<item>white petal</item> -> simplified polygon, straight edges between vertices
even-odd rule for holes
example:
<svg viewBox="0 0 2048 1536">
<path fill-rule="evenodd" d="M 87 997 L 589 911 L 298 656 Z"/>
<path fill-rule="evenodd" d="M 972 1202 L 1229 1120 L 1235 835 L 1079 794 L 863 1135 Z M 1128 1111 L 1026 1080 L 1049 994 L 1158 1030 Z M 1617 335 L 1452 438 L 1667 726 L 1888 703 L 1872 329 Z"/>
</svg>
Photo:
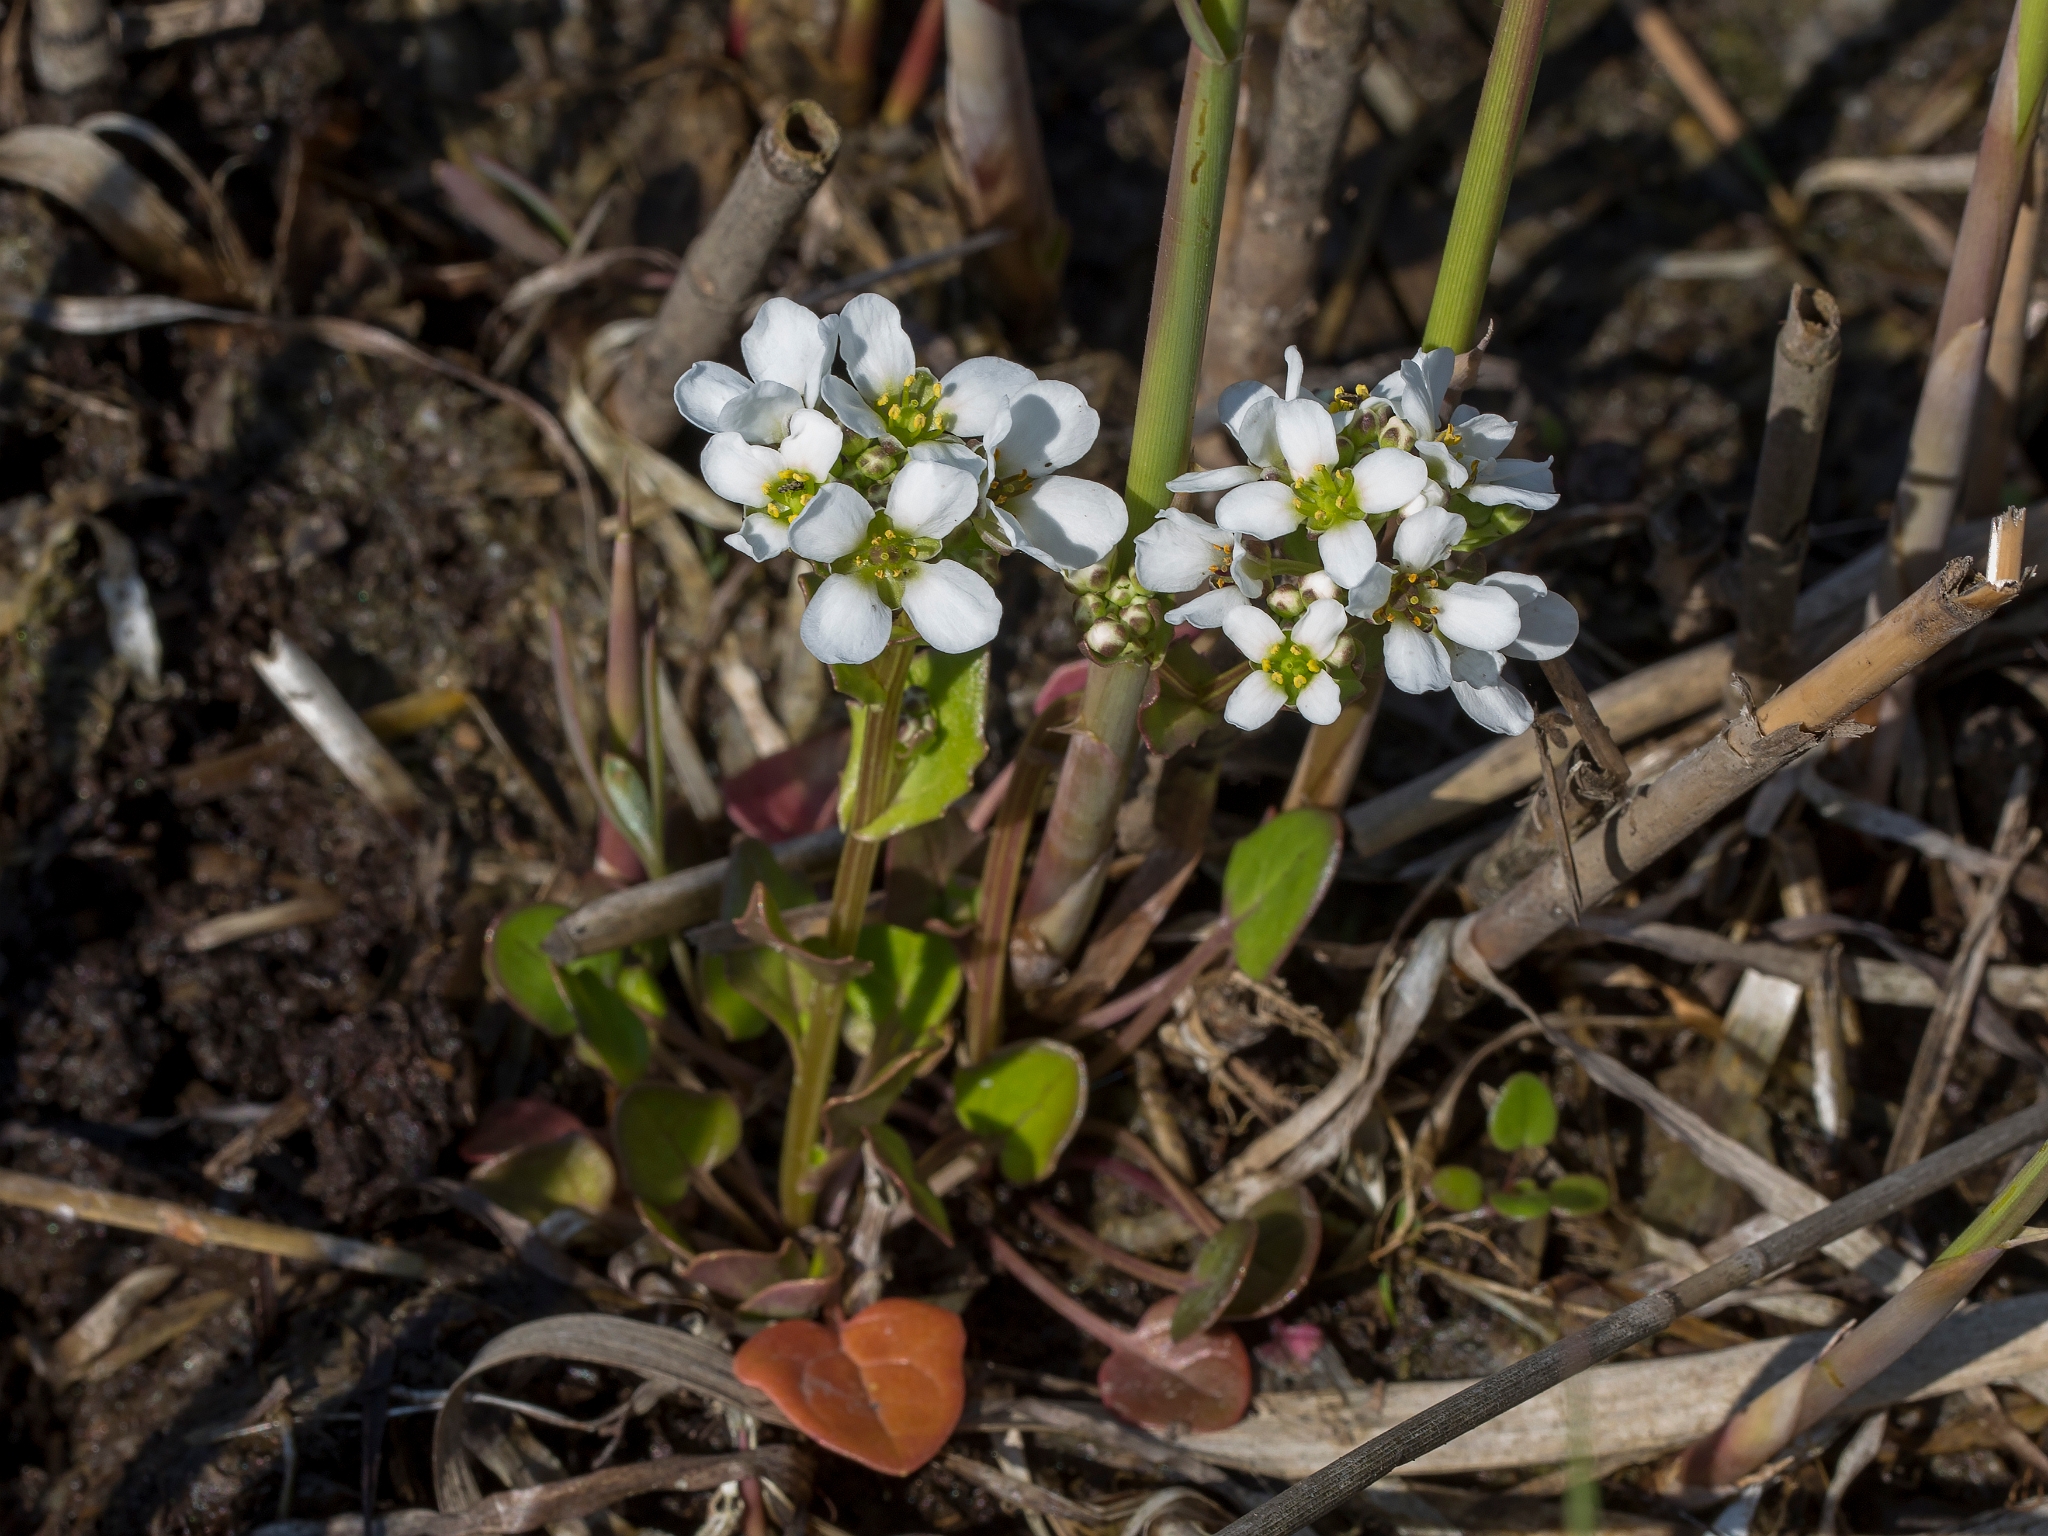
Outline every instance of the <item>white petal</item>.
<svg viewBox="0 0 2048 1536">
<path fill-rule="evenodd" d="M 1575 643 L 1579 629 L 1579 616 L 1570 601 L 1560 594 L 1545 592 L 1528 601 L 1522 601 L 1520 609 L 1520 631 L 1516 640 L 1504 648 L 1508 655 L 1536 661 L 1548 660 L 1563 655 Z"/>
<path fill-rule="evenodd" d="M 828 565 L 851 553 L 864 540 L 875 513 L 868 501 L 851 487 L 837 482 L 821 487 L 789 527 L 788 544 L 797 554 L 820 565 Z"/>
<path fill-rule="evenodd" d="M 801 620 L 800 637 L 815 657 L 829 665 L 858 665 L 874 659 L 887 646 L 892 626 L 891 611 L 868 582 L 849 575 L 829 575 L 811 598 Z"/>
<path fill-rule="evenodd" d="M 1276 646 L 1283 642 L 1285 635 L 1275 620 L 1263 610 L 1249 604 L 1234 608 L 1226 615 L 1221 626 L 1225 634 L 1248 660 L 1261 664 Z"/>
<path fill-rule="evenodd" d="M 778 480 L 783 466 L 783 457 L 777 450 L 748 443 L 736 432 L 720 432 L 710 439 L 700 459 L 700 471 L 705 482 L 720 497 L 744 506 L 757 507 L 769 504 L 766 487 Z"/>
<path fill-rule="evenodd" d="M 886 430 L 884 423 L 855 386 L 834 376 L 828 376 L 821 382 L 820 397 L 847 430 L 860 437 L 872 439 L 882 437 Z"/>
<path fill-rule="evenodd" d="M 1222 529 L 1268 539 L 1282 538 L 1299 526 L 1302 520 L 1292 488 L 1281 482 L 1262 481 L 1233 489 L 1220 500 L 1216 512 L 1217 524 Z"/>
<path fill-rule="evenodd" d="M 1007 424 L 999 414 L 989 427 L 986 445 L 997 452 L 999 479 L 1023 472 L 1036 480 L 1077 461 L 1092 447 L 1099 432 L 1099 417 L 1076 386 L 1057 380 L 1033 383 L 1007 400 Z"/>
<path fill-rule="evenodd" d="M 1482 413 L 1469 406 L 1461 405 L 1452 412 L 1451 424 L 1462 438 L 1458 449 L 1469 458 L 1485 460 L 1498 458 L 1511 444 L 1516 431 L 1516 424 L 1494 413 Z"/>
<path fill-rule="evenodd" d="M 1419 495 L 1430 478 L 1427 463 L 1417 456 L 1398 449 L 1382 448 L 1365 455 L 1353 468 L 1355 498 L 1361 510 L 1370 516 L 1395 511 Z"/>
<path fill-rule="evenodd" d="M 838 458 L 845 439 L 842 429 L 827 416 L 813 410 L 802 410 L 792 415 L 789 434 L 780 445 L 781 459 L 786 466 L 808 473 L 821 482 L 828 478 Z"/>
<path fill-rule="evenodd" d="M 994 638 L 999 628 L 1003 610 L 991 585 L 977 573 L 955 561 L 943 560 L 917 565 L 904 584 L 903 609 L 922 638 L 937 651 L 959 653 L 982 647 Z"/>
<path fill-rule="evenodd" d="M 1451 680 L 1448 656 L 1441 641 L 1406 621 L 1397 619 L 1387 627 L 1384 649 L 1384 665 L 1388 681 L 1401 691 L 1416 694 L 1439 691 L 1449 686 Z"/>
<path fill-rule="evenodd" d="M 1337 459 L 1337 442 L 1334 425 L 1326 409 L 1314 399 L 1284 401 L 1275 408 L 1274 430 L 1282 458 L 1290 475 L 1297 478 L 1305 477 L 1317 468 L 1334 465 Z"/>
<path fill-rule="evenodd" d="M 1105 486 L 1074 477 L 1052 476 L 1010 499 L 998 512 L 1003 514 L 1014 548 L 1055 570 L 1071 572 L 1097 563 L 1118 545 L 1128 525 L 1128 513 L 1122 496 Z"/>
<path fill-rule="evenodd" d="M 1226 417 L 1226 423 L 1248 460 L 1253 464 L 1266 469 L 1279 469 L 1283 462 L 1275 429 L 1276 412 L 1282 401 L 1267 387 L 1259 384 L 1257 392 L 1244 402 L 1233 417 Z"/>
<path fill-rule="evenodd" d="M 1401 569 L 1413 572 L 1427 571 L 1439 564 L 1465 535 L 1466 525 L 1463 518 L 1442 508 L 1426 507 L 1403 520 L 1396 532 L 1392 553 Z"/>
<path fill-rule="evenodd" d="M 1214 469 L 1192 471 L 1167 481 L 1167 490 L 1176 493 L 1198 493 L 1230 489 L 1237 486 L 1254 482 L 1260 477 L 1258 469 L 1248 464 Z"/>
<path fill-rule="evenodd" d="M 1300 713 L 1313 724 L 1328 725 L 1336 721 L 1342 710 L 1341 690 L 1335 679 L 1326 671 L 1316 675 L 1300 693 L 1296 702 Z"/>
<path fill-rule="evenodd" d="M 899 530 L 917 537 L 943 539 L 971 515 L 980 503 L 979 480 L 959 468 L 938 461 L 913 459 L 902 466 L 891 485 L 887 505 L 890 522 Z"/>
<path fill-rule="evenodd" d="M 1554 507 L 1560 499 L 1554 488 L 1549 460 L 1498 459 L 1480 465 L 1476 483 L 1464 488 L 1463 495 L 1480 505 L 1512 505 L 1540 511 Z"/>
<path fill-rule="evenodd" d="M 1251 557 L 1239 541 L 1230 561 L 1229 574 L 1239 591 L 1251 599 L 1257 599 L 1264 591 L 1264 579 L 1250 573 Z"/>
<path fill-rule="evenodd" d="M 1137 580 L 1154 593 L 1176 593 L 1190 590 L 1206 582 L 1230 550 L 1231 539 L 1206 521 L 1177 509 L 1166 509 L 1134 542 Z"/>
<path fill-rule="evenodd" d="M 1428 433 L 1433 436 L 1440 424 L 1442 403 L 1455 371 L 1456 353 L 1452 348 L 1438 348 L 1425 352 L 1419 351 L 1414 358 L 1404 361 L 1401 369 L 1404 380 L 1409 383 L 1411 396 L 1426 404 L 1429 423 Z"/>
<path fill-rule="evenodd" d="M 1434 608 L 1438 625 L 1445 638 L 1465 646 L 1493 652 L 1513 643 L 1519 633 L 1521 610 L 1511 594 L 1498 587 L 1475 584 L 1455 584 L 1435 594 Z"/>
<path fill-rule="evenodd" d="M 1428 461 L 1435 470 L 1437 479 L 1454 490 L 1464 486 L 1469 478 L 1469 473 L 1465 465 L 1448 445 L 1433 439 L 1417 441 L 1414 451 Z"/>
<path fill-rule="evenodd" d="M 1453 693 L 1460 705 L 1471 718 L 1489 730 L 1502 735 L 1520 735 L 1533 721 L 1533 706 L 1519 690 L 1501 678 L 1498 654 L 1487 650 L 1453 648 L 1451 664 Z"/>
<path fill-rule="evenodd" d="M 1510 592 L 1516 599 L 1517 603 L 1525 608 L 1549 590 L 1542 578 L 1531 573 L 1515 571 L 1503 571 L 1490 574 L 1483 579 L 1482 585 L 1499 587 Z"/>
<path fill-rule="evenodd" d="M 726 365 L 717 362 L 701 361 L 692 365 L 678 380 L 674 388 L 674 401 L 680 414 L 694 426 L 707 433 L 720 431 L 719 416 L 725 405 L 748 388 L 750 381 L 743 375 Z"/>
<path fill-rule="evenodd" d="M 1393 571 L 1384 564 L 1375 563 L 1349 592 L 1346 605 L 1347 611 L 1355 616 L 1367 617 L 1384 607 L 1390 598 Z"/>
<path fill-rule="evenodd" d="M 1226 722 L 1244 731 L 1256 730 L 1270 722 L 1286 704 L 1286 693 L 1265 672 L 1255 670 L 1237 685 L 1226 704 L 1224 718 Z"/>
<path fill-rule="evenodd" d="M 737 432 L 751 443 L 767 446 L 779 445 L 785 438 L 795 415 L 803 406 L 801 397 L 787 386 L 769 381 L 756 384 L 729 400 L 720 413 L 718 430 Z"/>
<path fill-rule="evenodd" d="M 900 388 L 916 369 L 915 353 L 896 306 L 880 294 L 864 293 L 850 300 L 835 320 L 839 355 L 846 365 L 847 373 L 864 397 L 871 401 Z"/>
<path fill-rule="evenodd" d="M 1328 599 L 1314 600 L 1292 628 L 1290 639 L 1318 661 L 1326 658 L 1350 622 L 1342 604 Z"/>
<path fill-rule="evenodd" d="M 768 514 L 754 512 L 744 516 L 740 529 L 726 536 L 724 543 L 760 563 L 786 552 L 790 543 L 790 525 Z"/>
<path fill-rule="evenodd" d="M 1249 457 L 1253 457 L 1246 435 L 1247 424 L 1252 408 L 1262 402 L 1276 402 L 1279 398 L 1271 388 L 1259 381 L 1245 380 L 1226 387 L 1221 393 L 1218 403 L 1219 420 Z M 1262 418 L 1271 406 L 1264 406 L 1261 411 Z M 1254 463 L 1269 463 L 1254 457 Z M 1270 419 L 1266 417 L 1268 434 L 1270 430 Z"/>
<path fill-rule="evenodd" d="M 815 314 L 790 299 L 776 297 L 765 302 L 741 340 L 742 354 L 753 380 L 783 383 L 800 394 L 806 407 L 816 402 L 821 380 L 830 367 L 836 341 L 831 326 Z"/>
<path fill-rule="evenodd" d="M 1291 401 L 1298 397 L 1305 369 L 1302 355 L 1297 347 L 1290 345 L 1284 351 L 1286 370 L 1285 399 Z"/>
<path fill-rule="evenodd" d="M 1321 535 L 1317 542 L 1317 551 L 1330 577 L 1340 586 L 1348 589 L 1357 587 L 1377 563 L 1378 543 L 1368 523 L 1361 518 L 1339 524 Z"/>
<path fill-rule="evenodd" d="M 1188 624 L 1200 629 L 1211 629 L 1221 627 L 1229 613 L 1248 604 L 1249 598 L 1237 588 L 1233 586 L 1207 590 L 1163 615 L 1168 624 Z"/>
<path fill-rule="evenodd" d="M 947 416 L 946 429 L 963 437 L 979 437 L 985 433 L 1002 403 L 1018 391 L 1036 382 L 1036 375 L 1020 364 L 993 356 L 968 359 L 949 371 L 941 381 L 941 411 Z"/>
<path fill-rule="evenodd" d="M 938 439 L 913 444 L 908 451 L 909 460 L 926 461 L 948 465 L 971 475 L 980 485 L 989 470 L 983 457 L 967 445 L 957 441 Z"/>
</svg>

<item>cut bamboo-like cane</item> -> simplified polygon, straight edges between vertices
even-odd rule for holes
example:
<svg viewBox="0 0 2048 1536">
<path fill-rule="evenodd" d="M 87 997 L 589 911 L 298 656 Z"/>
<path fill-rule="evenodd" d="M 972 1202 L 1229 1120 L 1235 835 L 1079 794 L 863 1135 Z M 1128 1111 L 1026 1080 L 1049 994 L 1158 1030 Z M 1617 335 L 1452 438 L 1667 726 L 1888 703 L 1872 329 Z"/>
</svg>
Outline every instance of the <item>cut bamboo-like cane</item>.
<svg viewBox="0 0 2048 1536">
<path fill-rule="evenodd" d="M 33 0 L 30 28 L 30 56 L 38 82 L 46 92 L 64 96 L 100 84 L 112 75 L 115 65 L 115 47 L 107 0 Z"/>
<path fill-rule="evenodd" d="M 1774 353 L 1772 384 L 1756 481 L 1743 541 L 1741 622 L 1734 664 L 1756 695 L 1765 694 L 1795 675 L 1794 614 L 1807 545 L 1807 516 L 1841 347 L 1839 310 L 1831 294 L 1794 286 Z"/>
<path fill-rule="evenodd" d="M 1623 1308 L 1523 1360 L 1463 1389 L 1353 1450 L 1226 1527 L 1216 1536 L 1283 1536 L 1311 1524 L 1398 1467 L 1452 1441 L 1625 1348 L 1650 1337 L 1708 1300 L 1756 1282 L 1812 1254 L 1824 1243 L 1891 1215 L 1969 1172 L 2048 1133 L 2048 1103 L 2010 1117 L 1870 1185 L 1651 1296 Z M 1205 1445 L 1227 1438 L 1227 1432 L 1200 1438 Z M 1655 1368 L 1668 1371 L 1676 1362 L 1663 1361 Z"/>
<path fill-rule="evenodd" d="M 1577 842 L 1576 859 L 1583 900 L 1596 905 L 1734 801 L 1817 746 L 1834 726 L 2019 595 L 2024 516 L 2016 511 L 2001 515 L 1991 526 L 1986 580 L 1972 579 L 1972 562 L 1958 559 L 1861 635 L 1665 774 Z M 1571 907 L 1561 863 L 1552 860 L 1475 916 L 1470 938 L 1476 954 L 1496 971 L 1504 969 L 1570 921 Z"/>
<path fill-rule="evenodd" d="M 63 1220 L 95 1222 L 125 1230 L 163 1235 L 196 1247 L 222 1246 L 401 1278 L 425 1278 L 428 1266 L 422 1257 L 407 1250 L 368 1243 L 186 1207 L 171 1202 L 124 1195 L 0 1169 L 0 1203 L 41 1211 Z"/>
<path fill-rule="evenodd" d="M 419 788 L 311 658 L 281 632 L 273 632 L 271 652 L 250 654 L 253 668 L 346 778 L 378 808 L 409 833 L 418 834 L 425 803 Z"/>
<path fill-rule="evenodd" d="M 801 99 L 788 105 L 761 129 L 743 166 L 713 217 L 684 254 L 683 263 L 650 328 L 635 345 L 604 402 L 613 422 L 640 442 L 661 449 L 677 436 L 684 425 L 673 403 L 673 389 L 681 374 L 696 361 L 717 359 L 735 336 L 746 304 L 757 289 L 762 268 L 833 165 L 841 141 L 838 125 L 819 104 Z"/>
</svg>

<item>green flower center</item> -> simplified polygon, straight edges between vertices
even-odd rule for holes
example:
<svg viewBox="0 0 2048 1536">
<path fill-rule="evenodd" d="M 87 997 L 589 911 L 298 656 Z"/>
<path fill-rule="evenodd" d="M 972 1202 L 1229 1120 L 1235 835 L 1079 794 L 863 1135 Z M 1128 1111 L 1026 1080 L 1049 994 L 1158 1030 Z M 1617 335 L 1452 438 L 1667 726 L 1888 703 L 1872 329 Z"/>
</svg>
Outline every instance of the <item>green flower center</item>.
<svg viewBox="0 0 2048 1536">
<path fill-rule="evenodd" d="M 946 434 L 949 417 L 939 410 L 940 385 L 928 370 L 920 369 L 905 379 L 900 387 L 885 393 L 872 403 L 882 418 L 891 437 L 906 447 L 918 442 L 941 437 Z"/>
<path fill-rule="evenodd" d="M 871 525 L 868 541 L 855 549 L 847 559 L 847 572 L 875 581 L 902 582 L 921 557 L 919 541 L 878 520 L 879 527 Z M 921 541 L 929 547 L 931 541 Z"/>
<path fill-rule="evenodd" d="M 803 471 L 786 468 L 764 487 L 769 503 L 765 510 L 772 516 L 785 523 L 791 522 L 809 503 L 821 487 L 815 476 Z"/>
<path fill-rule="evenodd" d="M 1396 572 L 1387 603 L 1371 616 L 1373 621 L 1383 623 L 1395 619 L 1406 620 L 1425 632 L 1431 632 L 1436 626 L 1434 593 L 1441 587 L 1434 573 Z"/>
<path fill-rule="evenodd" d="M 1361 516 L 1354 493 L 1352 474 L 1348 469 L 1320 466 L 1307 476 L 1296 478 L 1293 482 L 1295 505 L 1310 530 L 1320 533 Z"/>
<path fill-rule="evenodd" d="M 1285 692 L 1291 704 L 1300 694 L 1323 668 L 1323 663 L 1313 656 L 1304 648 L 1290 640 L 1283 640 L 1273 646 L 1259 668 Z"/>
</svg>

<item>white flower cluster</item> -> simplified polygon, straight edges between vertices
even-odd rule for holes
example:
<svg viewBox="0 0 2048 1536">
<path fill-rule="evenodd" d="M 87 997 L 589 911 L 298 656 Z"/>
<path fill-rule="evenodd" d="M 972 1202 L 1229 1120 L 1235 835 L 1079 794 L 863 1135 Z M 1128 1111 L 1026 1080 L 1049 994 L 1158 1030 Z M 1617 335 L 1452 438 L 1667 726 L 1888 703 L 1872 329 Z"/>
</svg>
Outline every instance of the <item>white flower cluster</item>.
<svg viewBox="0 0 2048 1536">
<path fill-rule="evenodd" d="M 836 316 L 822 317 L 785 298 L 767 300 L 740 343 L 747 374 L 711 361 L 694 364 L 675 385 L 675 403 L 685 419 L 712 435 L 700 459 L 703 478 L 714 492 L 746 509 L 742 527 L 725 542 L 759 562 L 791 550 L 823 574 L 805 612 L 800 635 L 813 654 L 829 664 L 861 664 L 882 653 L 902 618 L 932 648 L 957 654 L 987 644 L 997 633 L 1002 609 L 985 573 L 995 555 L 1017 550 L 1062 573 L 1093 566 L 1114 550 L 1128 526 L 1123 498 L 1105 486 L 1056 473 L 1089 452 L 1100 420 L 1074 385 L 1040 380 L 1024 366 L 991 356 L 966 361 L 939 379 L 918 365 L 897 308 L 881 295 L 863 293 Z"/>
<path fill-rule="evenodd" d="M 1164 615 L 1168 622 L 1223 629 L 1254 667 L 1227 702 L 1225 719 L 1243 729 L 1256 728 L 1290 705 L 1316 724 L 1336 719 L 1362 645 L 1379 640 L 1388 682 L 1410 694 L 1450 689 L 1472 719 L 1500 734 L 1520 734 L 1533 721 L 1533 706 L 1501 673 L 1505 658 L 1550 659 L 1575 641 L 1579 621 L 1571 604 L 1534 576 L 1505 572 L 1482 576 L 1459 555 L 1503 537 L 1558 502 L 1548 463 L 1505 458 L 1516 424 L 1460 404 L 1445 422 L 1442 409 L 1456 360 L 1449 348 L 1419 353 L 1363 395 L 1339 389 L 1330 403 L 1301 395 L 1302 358 L 1290 347 L 1285 395 L 1252 381 L 1230 387 L 1220 399 L 1220 416 L 1249 462 L 1243 466 L 1189 473 L 1168 483 L 1173 492 L 1223 491 L 1213 523 L 1173 509 L 1136 539 L 1136 577 L 1155 593 L 1196 593 Z"/>
</svg>

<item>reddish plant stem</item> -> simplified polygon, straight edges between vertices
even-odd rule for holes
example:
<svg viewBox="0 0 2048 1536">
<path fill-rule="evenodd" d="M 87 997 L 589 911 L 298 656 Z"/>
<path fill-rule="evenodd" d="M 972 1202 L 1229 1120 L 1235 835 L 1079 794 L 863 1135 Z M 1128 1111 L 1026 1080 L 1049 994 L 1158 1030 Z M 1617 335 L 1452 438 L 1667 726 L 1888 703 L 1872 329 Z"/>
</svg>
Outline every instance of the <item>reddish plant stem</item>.
<svg viewBox="0 0 2048 1536">
<path fill-rule="evenodd" d="M 991 1255 L 995 1262 L 1051 1309 L 1089 1337 L 1115 1352 L 1132 1352 L 1132 1337 L 1093 1313 L 1040 1272 L 1002 1237 L 991 1232 L 989 1240 Z"/>
<path fill-rule="evenodd" d="M 899 126 L 910 121 L 925 98 L 941 49 L 944 33 L 944 0 L 923 0 L 911 34 L 880 109 L 879 120 L 883 126 Z"/>
<path fill-rule="evenodd" d="M 1146 1260 L 1123 1249 L 1083 1226 L 1067 1218 L 1045 1201 L 1032 1201 L 1029 1208 L 1033 1217 L 1054 1234 L 1092 1258 L 1149 1284 L 1178 1293 L 1186 1291 L 1191 1283 L 1187 1273 Z"/>
<path fill-rule="evenodd" d="M 1125 1155 L 1135 1158 L 1159 1183 L 1169 1197 L 1169 1203 L 1205 1238 L 1214 1235 L 1223 1225 L 1223 1220 L 1186 1186 L 1149 1143 L 1126 1128 L 1107 1121 L 1090 1119 L 1083 1122 L 1081 1131 L 1098 1139 L 1110 1140 Z"/>
</svg>

